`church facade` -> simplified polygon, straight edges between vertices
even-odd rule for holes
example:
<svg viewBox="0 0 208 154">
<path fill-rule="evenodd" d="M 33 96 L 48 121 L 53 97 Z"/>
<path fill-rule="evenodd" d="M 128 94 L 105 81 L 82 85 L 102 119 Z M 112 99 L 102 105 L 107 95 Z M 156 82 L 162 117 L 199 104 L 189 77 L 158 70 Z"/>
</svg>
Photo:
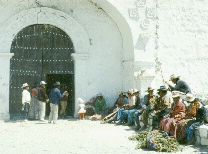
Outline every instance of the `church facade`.
<svg viewBox="0 0 208 154">
<path fill-rule="evenodd" d="M 207 51 L 208 47 L 207 43 L 208 21 L 204 18 L 208 13 L 207 9 L 208 3 L 205 1 L 199 1 L 173 2 L 162 0 L 128 0 L 119 2 L 115 0 L 58 0 L 54 1 L 50 0 L 21 0 L 12 1 L 0 0 L 0 63 L 1 67 L 0 72 L 0 86 L 2 90 L 0 92 L 0 119 L 9 119 L 11 115 L 18 115 L 20 111 L 22 84 L 26 82 L 32 87 L 37 85 L 42 80 L 47 82 L 48 89 L 50 89 L 52 84 L 57 80 L 62 81 L 62 86 L 66 88 L 70 93 L 70 103 L 69 114 L 73 116 L 77 116 L 78 107 L 77 98 L 88 100 L 98 93 L 102 93 L 106 99 L 109 106 L 113 104 L 120 91 L 126 91 L 132 88 L 138 88 L 143 96 L 146 88 L 151 85 L 156 87 L 162 84 L 164 79 L 168 80 L 169 76 L 174 73 L 178 74 L 189 83 L 196 93 L 207 95 L 208 81 L 204 80 L 208 74 L 206 67 L 208 62 Z"/>
</svg>

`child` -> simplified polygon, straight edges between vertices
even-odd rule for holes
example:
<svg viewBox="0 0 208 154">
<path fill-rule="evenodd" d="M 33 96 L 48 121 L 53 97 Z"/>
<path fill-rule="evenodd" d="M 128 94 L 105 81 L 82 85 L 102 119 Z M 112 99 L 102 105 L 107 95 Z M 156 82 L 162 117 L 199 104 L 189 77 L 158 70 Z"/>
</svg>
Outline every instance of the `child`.
<svg viewBox="0 0 208 154">
<path fill-rule="evenodd" d="M 85 115 L 86 111 L 85 108 L 85 104 L 84 100 L 83 100 L 80 98 L 78 98 L 78 101 L 80 109 L 78 113 L 79 113 L 79 116 L 80 120 L 84 120 L 85 119 Z"/>
</svg>

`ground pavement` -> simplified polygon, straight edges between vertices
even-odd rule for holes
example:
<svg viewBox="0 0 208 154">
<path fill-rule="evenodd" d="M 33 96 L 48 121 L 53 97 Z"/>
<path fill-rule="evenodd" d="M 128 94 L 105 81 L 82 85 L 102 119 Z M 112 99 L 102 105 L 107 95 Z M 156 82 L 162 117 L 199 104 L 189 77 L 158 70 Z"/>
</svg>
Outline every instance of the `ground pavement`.
<svg viewBox="0 0 208 154">
<path fill-rule="evenodd" d="M 136 142 L 130 140 L 127 138 L 136 132 L 127 126 L 116 126 L 113 124 L 101 124 L 97 121 L 93 121 L 85 120 L 82 121 L 74 119 L 69 120 L 58 120 L 57 124 L 48 124 L 47 122 L 31 121 L 26 122 L 20 121 L 0 122 L 0 154 L 147 154 L 158 153 L 151 151 L 145 151 L 140 149 L 136 149 Z M 208 153 L 208 147 L 200 148 L 188 146 L 183 149 L 183 151 L 179 153 L 189 154 L 194 153 Z"/>
</svg>

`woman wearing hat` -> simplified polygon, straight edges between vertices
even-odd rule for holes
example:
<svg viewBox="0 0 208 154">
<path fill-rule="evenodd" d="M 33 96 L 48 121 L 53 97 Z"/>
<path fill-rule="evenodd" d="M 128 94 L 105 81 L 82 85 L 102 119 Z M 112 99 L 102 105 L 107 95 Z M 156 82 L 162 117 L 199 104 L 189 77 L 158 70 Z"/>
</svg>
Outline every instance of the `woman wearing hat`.
<svg viewBox="0 0 208 154">
<path fill-rule="evenodd" d="M 191 104 L 187 107 L 186 111 L 186 115 L 184 120 L 183 120 L 178 123 L 177 124 L 176 136 L 177 140 L 181 142 L 185 142 L 186 138 L 186 129 L 194 123 L 197 115 L 198 110 L 202 107 L 202 103 L 196 98 L 192 95 L 194 94 L 186 94 L 186 99 L 189 104 Z"/>
<path fill-rule="evenodd" d="M 24 114 L 25 118 L 25 121 L 29 120 L 28 119 L 29 107 L 30 109 L 31 96 L 29 92 L 29 85 L 26 83 L 25 82 L 22 86 L 23 91 L 22 92 L 22 106 L 23 104 L 22 111 L 23 109 L 25 116 Z"/>
<path fill-rule="evenodd" d="M 171 109 L 170 116 L 171 117 L 163 119 L 160 123 L 160 129 L 166 132 L 170 135 L 176 137 L 176 130 L 175 123 L 176 123 L 181 120 L 185 117 L 185 112 L 186 108 L 179 94 L 176 94 L 172 96 L 174 101 L 174 102 Z"/>
</svg>

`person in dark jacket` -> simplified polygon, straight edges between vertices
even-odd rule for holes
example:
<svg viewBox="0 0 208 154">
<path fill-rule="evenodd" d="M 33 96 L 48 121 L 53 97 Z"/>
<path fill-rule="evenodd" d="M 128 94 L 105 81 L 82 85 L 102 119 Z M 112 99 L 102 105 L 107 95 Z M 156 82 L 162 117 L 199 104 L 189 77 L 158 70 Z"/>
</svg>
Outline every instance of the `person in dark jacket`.
<svg viewBox="0 0 208 154">
<path fill-rule="evenodd" d="M 185 94 L 190 93 L 191 93 L 191 89 L 190 88 L 186 82 L 180 79 L 180 76 L 177 76 L 173 74 L 172 76 L 171 74 L 170 81 L 172 81 L 175 85 L 176 86 L 172 86 L 169 82 L 166 82 L 171 90 L 172 91 L 179 91 L 185 93 Z"/>
<path fill-rule="evenodd" d="M 46 103 L 47 101 L 48 103 L 48 96 L 47 96 L 45 87 L 46 83 L 45 81 L 41 81 L 40 84 L 40 86 L 38 88 L 38 98 L 37 96 L 39 103 L 39 120 L 44 121 L 45 117 Z"/>
<path fill-rule="evenodd" d="M 55 124 L 58 118 L 58 107 L 62 98 L 63 98 L 63 94 L 64 96 L 67 92 L 66 91 L 62 94 L 61 95 L 60 88 L 60 82 L 56 82 L 54 85 L 54 87 L 51 91 L 49 96 L 50 102 L 50 112 L 49 119 L 49 123 L 53 122 Z"/>
</svg>

